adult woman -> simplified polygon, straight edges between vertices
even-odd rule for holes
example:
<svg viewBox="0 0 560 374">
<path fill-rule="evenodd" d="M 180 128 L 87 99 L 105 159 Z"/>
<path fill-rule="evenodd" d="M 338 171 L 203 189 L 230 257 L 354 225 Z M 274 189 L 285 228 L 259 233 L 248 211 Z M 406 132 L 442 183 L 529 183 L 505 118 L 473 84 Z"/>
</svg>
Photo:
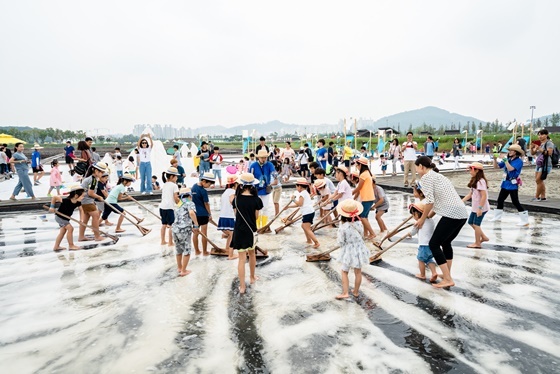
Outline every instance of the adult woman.
<svg viewBox="0 0 560 374">
<path fill-rule="evenodd" d="M 359 168 L 359 181 L 353 192 L 353 196 L 356 201 L 359 195 L 363 208 L 360 218 L 364 227 L 364 239 L 372 239 L 376 237 L 368 218 L 369 212 L 374 202 L 375 198 L 372 180 L 373 176 L 368 167 L 368 159 L 364 157 L 361 157 L 356 160 L 356 164 Z"/>
<path fill-rule="evenodd" d="M 454 157 L 455 164 L 454 166 L 454 170 L 457 170 L 459 167 L 459 161 L 461 146 L 458 138 L 455 138 L 452 147 L 452 153 Z"/>
<path fill-rule="evenodd" d="M 389 158 L 392 162 L 392 176 L 396 176 L 397 175 L 396 162 L 402 158 L 401 148 L 400 148 L 398 139 L 396 138 L 392 140 L 389 150 Z"/>
<path fill-rule="evenodd" d="M 500 168 L 504 170 L 505 176 L 501 184 L 501 189 L 498 196 L 497 207 L 494 212 L 494 216 L 490 221 L 497 221 L 501 220 L 503 213 L 504 200 L 510 195 L 511 197 L 512 203 L 517 209 L 519 213 L 520 222 L 516 225 L 520 226 L 524 226 L 528 225 L 528 212 L 524 210 L 519 201 L 518 192 L 521 171 L 523 166 L 523 162 L 520 157 L 524 155 L 522 148 L 516 144 L 509 146 L 506 158 L 498 163 L 495 154 L 494 161 L 494 168 Z"/>
<path fill-rule="evenodd" d="M 16 170 L 19 180 L 12 193 L 10 200 L 16 200 L 16 197 L 23 188 L 27 194 L 32 200 L 36 199 L 33 191 L 33 187 L 30 179 L 28 174 L 29 170 L 29 161 L 27 157 L 23 154 L 24 147 L 23 143 L 19 142 L 15 144 L 14 152 L 9 162 L 12 166 L 12 170 Z"/>
<path fill-rule="evenodd" d="M 151 179 L 152 175 L 151 156 L 151 151 L 153 147 L 153 142 L 150 134 L 148 134 L 144 137 L 141 137 L 137 145 L 137 149 L 139 153 L 139 168 L 141 184 L 140 185 L 141 193 L 144 194 L 148 193 L 153 195 Z"/>
<path fill-rule="evenodd" d="M 456 238 L 468 217 L 464 204 L 449 179 L 439 173 L 437 168 L 427 156 L 421 156 L 415 162 L 417 173 L 421 176 L 419 189 L 423 192 L 425 198 L 422 202 L 426 205 L 421 218 L 416 222 L 415 226 L 421 228 L 425 220 L 435 214 L 439 214 L 442 217 L 438 223 L 429 242 L 429 246 L 432 253 L 443 274 L 443 280 L 434 286 L 439 288 L 450 287 L 455 285 L 451 275 L 451 270 L 453 255 L 452 241 Z"/>
<path fill-rule="evenodd" d="M 75 161 L 82 162 L 86 162 L 88 167 L 92 165 L 94 161 L 93 162 L 93 158 L 91 150 L 89 145 L 88 142 L 84 141 L 79 141 L 77 147 L 79 151 L 81 151 L 80 157 L 75 159 L 77 160 Z"/>
<path fill-rule="evenodd" d="M 212 152 L 210 150 L 207 142 L 203 141 L 201 144 L 201 147 L 196 156 L 196 157 L 200 159 L 199 170 L 199 172 L 201 176 L 206 172 L 210 172 L 210 162 L 209 160 Z M 267 158 L 268 156 L 268 151 L 267 153 Z"/>
<path fill-rule="evenodd" d="M 531 153 L 536 156 L 536 167 L 535 171 L 536 191 L 534 201 L 546 201 L 546 186 L 544 181 L 548 175 L 552 170 L 552 166 L 551 157 L 554 149 L 554 145 L 550 140 L 548 134 L 548 130 L 544 129 L 538 132 L 538 134 L 540 145 L 534 144 L 531 145 Z"/>
</svg>

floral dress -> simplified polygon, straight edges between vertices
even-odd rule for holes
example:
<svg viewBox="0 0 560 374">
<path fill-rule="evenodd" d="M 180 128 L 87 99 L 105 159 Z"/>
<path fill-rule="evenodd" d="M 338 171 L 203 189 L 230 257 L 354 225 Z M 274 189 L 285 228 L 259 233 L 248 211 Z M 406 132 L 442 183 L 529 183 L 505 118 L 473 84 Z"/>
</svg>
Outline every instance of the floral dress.
<svg viewBox="0 0 560 374">
<path fill-rule="evenodd" d="M 363 237 L 363 224 L 358 220 L 354 222 L 345 222 L 340 225 L 337 234 L 337 244 L 339 244 L 341 248 L 338 260 L 343 266 L 343 270 L 346 271 L 350 268 L 360 268 L 365 265 L 369 264 L 369 251 L 364 242 Z"/>
</svg>

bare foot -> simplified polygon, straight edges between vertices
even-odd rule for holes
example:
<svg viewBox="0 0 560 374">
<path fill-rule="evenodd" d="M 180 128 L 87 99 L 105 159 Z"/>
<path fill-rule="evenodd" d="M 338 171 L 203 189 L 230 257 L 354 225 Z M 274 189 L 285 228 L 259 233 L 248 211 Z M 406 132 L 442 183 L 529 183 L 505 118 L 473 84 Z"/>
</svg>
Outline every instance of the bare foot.
<svg viewBox="0 0 560 374">
<path fill-rule="evenodd" d="M 357 294 L 353 292 L 352 295 L 357 298 L 358 296 L 359 298 L 359 291 Z"/>
<path fill-rule="evenodd" d="M 111 226 L 113 225 L 114 224 L 108 221 L 105 221 L 105 225 L 110 226 Z"/>
<path fill-rule="evenodd" d="M 344 299 L 349 298 L 349 294 L 347 293 L 343 294 L 340 294 L 334 297 L 337 299 L 340 300 Z"/>
<path fill-rule="evenodd" d="M 228 256 L 228 260 L 233 260 L 238 258 L 239 256 L 236 254 L 234 254 L 234 255 L 230 257 L 231 256 Z"/>
<path fill-rule="evenodd" d="M 181 273 L 181 269 L 179 268 L 177 268 L 178 273 Z"/>
<path fill-rule="evenodd" d="M 240 285 L 239 290 L 240 294 L 244 294 L 246 290 L 246 289 L 245 287 L 241 287 Z"/>
<path fill-rule="evenodd" d="M 63 247 L 57 247 L 59 248 L 54 248 L 53 251 L 58 252 L 65 250 L 67 249 Z"/>
<path fill-rule="evenodd" d="M 98 236 L 99 237 L 95 237 L 95 241 L 103 241 L 104 239 L 104 237 Z"/>
<path fill-rule="evenodd" d="M 426 279 L 425 275 L 420 274 L 416 274 L 415 277 L 422 280 L 426 280 Z"/>
<path fill-rule="evenodd" d="M 169 242 L 168 247 L 171 247 L 175 245 L 174 243 L 170 243 Z"/>
<path fill-rule="evenodd" d="M 195 253 L 195 255 L 198 255 L 196 256 L 201 255 L 201 251 L 200 250 L 196 250 Z"/>
<path fill-rule="evenodd" d="M 117 229 L 116 228 L 115 233 L 122 233 L 126 231 L 125 229 Z"/>
<path fill-rule="evenodd" d="M 68 249 L 73 250 L 80 250 L 81 248 L 77 246 L 73 245 L 68 247 L 70 248 Z"/>
<path fill-rule="evenodd" d="M 445 288 L 454 286 L 455 284 L 452 280 L 448 281 L 444 280 L 438 283 L 434 283 L 433 286 L 437 288 Z"/>
<path fill-rule="evenodd" d="M 253 277 L 255 278 L 251 277 L 250 279 L 250 283 L 253 284 L 258 280 L 261 279 L 257 276 Z"/>
<path fill-rule="evenodd" d="M 437 273 L 436 273 L 432 275 L 429 281 L 431 282 L 429 283 L 435 283 L 437 281 L 438 275 Z"/>
<path fill-rule="evenodd" d="M 179 275 L 181 277 L 185 276 L 191 273 L 191 271 L 189 270 L 184 271 L 186 272 L 180 272 Z"/>
<path fill-rule="evenodd" d="M 207 251 L 203 251 L 203 256 L 209 256 L 210 253 Z"/>
<path fill-rule="evenodd" d="M 78 238 L 78 241 L 92 241 L 93 239 L 85 237 L 81 238 Z"/>
<path fill-rule="evenodd" d="M 309 244 L 313 244 L 315 243 L 311 240 L 307 240 L 306 243 Z"/>
<path fill-rule="evenodd" d="M 161 245 L 165 245 L 168 243 L 165 241 L 163 241 L 159 244 Z"/>
<path fill-rule="evenodd" d="M 489 238 L 485 236 L 484 236 L 481 238 L 481 242 L 485 242 L 489 241 Z"/>
<path fill-rule="evenodd" d="M 481 245 L 477 243 L 475 243 L 467 245 L 467 249 L 468 248 L 480 249 L 481 247 Z"/>
<path fill-rule="evenodd" d="M 321 245 L 319 244 L 321 243 L 317 242 L 311 247 L 316 248 L 317 248 Z"/>
</svg>

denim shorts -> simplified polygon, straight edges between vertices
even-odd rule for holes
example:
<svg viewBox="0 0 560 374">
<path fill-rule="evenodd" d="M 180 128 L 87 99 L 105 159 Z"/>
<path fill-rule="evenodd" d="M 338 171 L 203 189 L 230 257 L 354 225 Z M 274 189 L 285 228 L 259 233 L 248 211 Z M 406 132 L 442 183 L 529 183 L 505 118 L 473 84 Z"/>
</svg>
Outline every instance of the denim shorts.
<svg viewBox="0 0 560 374">
<path fill-rule="evenodd" d="M 471 212 L 468 220 L 468 224 L 471 225 L 477 226 L 481 226 L 481 224 L 485 215 L 488 212 L 482 212 L 482 215 L 479 217 L 476 216 L 478 215 L 474 212 Z"/>
<path fill-rule="evenodd" d="M 424 262 L 426 264 L 431 263 L 435 263 L 435 260 L 432 254 L 430 247 L 427 245 L 420 245 L 418 248 L 417 260 Z"/>
<path fill-rule="evenodd" d="M 541 166 L 536 166 L 535 172 L 541 172 L 542 174 L 543 170 L 543 167 Z M 552 170 L 552 165 L 551 165 L 547 167 L 547 173 L 550 174 Z"/>
<path fill-rule="evenodd" d="M 215 178 L 221 178 L 221 169 L 212 169 L 212 173 L 213 172 Z"/>
<path fill-rule="evenodd" d="M 367 202 L 362 202 L 363 210 L 364 211 L 360 214 L 360 218 L 368 218 L 370 210 L 374 203 L 374 201 L 365 201 Z"/>
</svg>

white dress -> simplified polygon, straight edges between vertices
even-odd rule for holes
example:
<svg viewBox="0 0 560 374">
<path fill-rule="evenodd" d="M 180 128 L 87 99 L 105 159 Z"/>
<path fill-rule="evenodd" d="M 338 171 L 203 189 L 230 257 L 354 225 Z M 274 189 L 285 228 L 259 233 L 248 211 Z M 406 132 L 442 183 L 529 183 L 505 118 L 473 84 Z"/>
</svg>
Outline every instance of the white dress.
<svg viewBox="0 0 560 374">
<path fill-rule="evenodd" d="M 362 224 L 359 220 L 351 223 L 347 222 L 342 223 L 339 228 L 337 234 L 337 244 L 339 244 L 341 248 L 338 260 L 343 266 L 343 270 L 347 271 L 348 268 L 360 268 L 365 265 L 369 264 L 369 255 L 370 253 L 363 240 L 363 228 Z"/>
</svg>

